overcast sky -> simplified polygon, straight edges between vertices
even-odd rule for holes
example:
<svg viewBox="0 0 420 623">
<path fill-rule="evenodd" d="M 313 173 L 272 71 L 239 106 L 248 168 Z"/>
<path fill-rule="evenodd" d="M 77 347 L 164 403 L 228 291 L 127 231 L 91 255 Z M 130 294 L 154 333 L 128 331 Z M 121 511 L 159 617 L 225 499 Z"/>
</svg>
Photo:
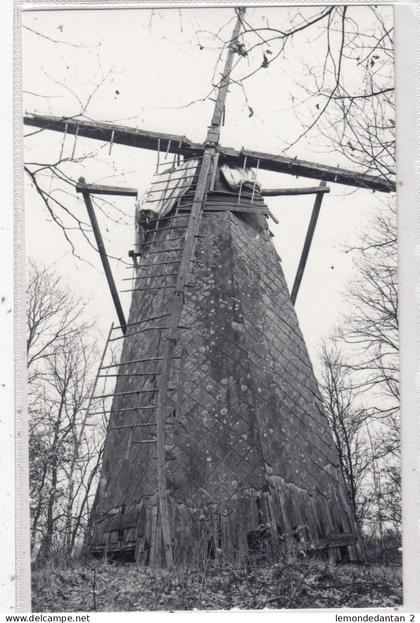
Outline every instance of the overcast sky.
<svg viewBox="0 0 420 623">
<path fill-rule="evenodd" d="M 193 140 L 203 141 L 214 104 L 209 100 L 197 101 L 208 95 L 216 66 L 216 80 L 220 67 L 220 42 L 213 33 L 227 40 L 233 25 L 233 8 L 190 9 L 81 10 L 73 11 L 32 11 L 24 14 L 23 43 L 24 107 L 27 112 L 61 115 L 77 115 L 92 94 L 85 115 L 94 120 L 113 121 L 135 127 L 184 135 Z M 308 69 L 320 62 L 326 49 L 321 30 L 314 26 L 310 33 L 295 38 L 281 57 L 266 70 L 261 70 L 246 82 L 245 95 L 237 85 L 232 85 L 227 104 L 226 124 L 222 131 L 222 145 L 288 155 L 332 165 L 349 166 L 339 155 L 330 152 L 318 137 L 302 140 L 290 150 L 285 149 L 302 131 L 300 119 L 309 119 L 316 114 L 312 101 L 309 107 L 304 89 Z M 319 343 L 339 322 L 345 310 L 343 294 L 352 275 L 352 257 L 344 248 L 356 242 L 371 215 L 384 204 L 381 194 L 331 184 L 331 193 L 325 197 L 313 244 L 296 305 L 299 320 L 315 365 Z M 65 277 L 76 292 L 91 299 L 90 311 L 98 317 L 98 328 L 105 334 L 115 314 L 99 258 L 75 231 L 73 235 L 78 253 L 90 264 L 75 259 L 57 226 L 53 224 L 35 191 L 28 184 L 25 197 L 27 254 L 36 260 L 52 266 Z M 141 195 L 147 188 L 156 162 L 155 153 L 127 147 L 106 145 L 85 139 L 68 137 L 63 144 L 59 133 L 41 132 L 26 140 L 25 160 L 31 162 L 52 162 L 75 151 L 76 156 L 99 149 L 95 157 L 82 164 L 69 164 L 65 170 L 75 178 L 83 175 L 89 181 L 137 187 Z M 280 222 L 270 224 L 288 284 L 292 286 L 313 203 L 313 196 L 268 198 L 267 204 Z M 109 254 L 126 260 L 133 243 L 133 199 L 119 199 L 108 209 L 115 222 L 99 217 Z M 248 8 L 247 19 L 254 27 L 268 23 L 286 29 L 301 19 L 298 8 Z M 47 171 L 43 181 L 44 187 L 53 191 L 60 200 L 85 218 L 83 203 L 70 188 L 56 182 Z M 264 186 L 296 186 L 315 185 L 311 180 L 264 172 L 260 177 Z M 234 79 L 245 75 L 258 65 L 258 57 L 242 59 L 235 69 Z M 112 266 L 117 284 L 122 290 L 128 272 L 120 261 L 113 260 Z M 369 28 L 369 9 L 365 6 L 350 9 Z M 392 22 L 392 7 L 382 7 L 384 18 Z M 304 16 L 316 12 L 320 8 L 304 8 Z M 128 312 L 129 298 L 122 294 L 123 304 Z M 274 56 L 279 46 L 273 42 L 271 49 Z M 255 112 L 250 118 L 249 107 Z M 25 134 L 34 130 L 26 127 Z"/>
</svg>

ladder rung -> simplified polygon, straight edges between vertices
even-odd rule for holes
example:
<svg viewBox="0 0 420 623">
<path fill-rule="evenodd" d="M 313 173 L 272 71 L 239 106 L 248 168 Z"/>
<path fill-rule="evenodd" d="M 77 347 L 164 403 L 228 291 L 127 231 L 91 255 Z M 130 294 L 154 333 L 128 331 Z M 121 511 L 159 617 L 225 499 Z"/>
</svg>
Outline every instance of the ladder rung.
<svg viewBox="0 0 420 623">
<path fill-rule="evenodd" d="M 110 431 L 111 430 L 114 430 L 131 428 L 142 427 L 152 426 L 156 426 L 156 422 L 148 422 L 146 423 L 142 423 L 132 424 L 122 425 L 111 427 Z M 176 423 L 174 422 L 165 422 L 165 425 L 173 425 Z"/>
<path fill-rule="evenodd" d="M 161 357 L 155 357 L 145 358 L 123 362 L 118 363 L 105 366 L 101 366 L 100 369 L 104 369 L 126 365 L 137 363 L 147 362 L 152 361 L 159 361 L 163 360 L 163 357 L 159 356 Z M 176 355 L 171 358 L 174 359 L 178 359 L 182 358 L 178 355 Z"/>
<path fill-rule="evenodd" d="M 97 396 L 92 397 L 92 400 L 94 400 L 106 398 L 111 397 L 117 397 L 127 395 L 131 395 L 145 393 L 155 393 L 160 391 L 160 389 L 158 388 L 155 388 L 151 389 L 145 389 L 135 390 L 124 392 L 120 392 L 108 394 Z M 172 387 L 168 387 L 167 390 L 170 391 L 176 391 L 176 388 Z"/>
<path fill-rule="evenodd" d="M 151 422 L 149 423 L 143 423 L 127 425 L 123 425 L 111 427 L 110 430 L 115 430 L 132 428 L 139 427 L 147 426 L 151 426 L 156 425 L 156 422 Z"/>
<path fill-rule="evenodd" d="M 166 327 L 145 327 L 135 332 L 127 334 L 126 335 L 125 337 L 130 337 L 128 336 L 139 334 L 139 333 L 151 331 L 156 330 L 165 330 L 169 328 L 165 326 Z"/>
<path fill-rule="evenodd" d="M 138 269 L 141 269 L 147 267 L 152 267 L 162 265 L 167 265 L 171 263 L 178 263 L 182 260 L 178 259 L 173 259 L 175 260 L 170 260 L 166 261 L 158 262 L 147 264 L 140 265 L 139 264 Z M 128 267 L 131 268 L 133 267 Z"/>
<path fill-rule="evenodd" d="M 161 330 L 159 331 L 167 330 L 170 328 L 168 327 L 149 327 L 142 329 L 139 331 L 131 332 L 133 333 L 124 334 L 115 338 L 109 339 L 109 342 L 130 337 L 136 335 L 149 331 L 156 330 Z M 186 330 L 191 329 L 191 327 L 178 325 L 177 329 L 181 329 Z M 193 284 L 189 285 L 187 284 L 186 283 L 186 287 L 197 287 Z M 112 376 L 110 375 L 104 375 L 107 376 Z M 151 374 L 153 373 L 148 373 Z"/>
<path fill-rule="evenodd" d="M 157 440 L 155 439 L 151 439 L 153 440 L 137 440 L 132 442 L 132 443 L 137 444 L 141 444 L 156 443 Z"/>
<path fill-rule="evenodd" d="M 178 185 L 169 185 L 173 181 L 171 179 L 163 180 L 158 183 L 166 184 L 164 187 L 150 188 L 145 195 L 146 198 L 143 202 L 143 206 L 150 202 L 147 197 L 153 194 L 158 193 L 162 194 L 161 200 L 165 201 L 171 199 L 171 196 L 167 197 L 165 196 L 168 191 L 188 189 L 186 190 L 194 190 L 194 183 L 181 183 Z M 184 178 L 178 178 L 181 179 L 186 179 Z"/>
<path fill-rule="evenodd" d="M 148 204 L 157 203 L 161 203 L 167 201 L 171 199 L 171 197 L 166 198 L 164 196 L 157 199 L 146 199 L 143 203 L 142 205 L 143 209 L 147 209 Z M 164 193 L 164 188 L 163 190 L 153 191 L 149 191 L 148 195 L 149 194 L 153 194 L 151 193 L 156 192 Z"/>
<path fill-rule="evenodd" d="M 182 168 L 182 172 L 183 171 L 194 169 L 198 169 L 199 165 L 199 163 L 198 163 L 194 166 Z M 163 171 L 163 172 L 156 174 L 159 175 L 168 175 L 172 172 L 170 171 Z M 162 161 L 159 165 L 160 167 L 165 165 L 168 166 L 169 162 Z M 181 170 L 177 169 L 173 169 L 173 173 L 177 173 Z M 198 156 L 200 157 L 195 158 L 193 159 L 201 160 L 203 156 Z"/>
<path fill-rule="evenodd" d="M 141 373 L 135 373 L 107 374 L 98 374 L 98 378 L 105 378 L 124 377 L 137 377 L 152 376 L 159 375 L 162 373 L 159 371 L 155 372 Z"/>
<path fill-rule="evenodd" d="M 161 222 L 167 220 L 171 220 L 179 218 L 183 218 L 184 219 L 189 218 L 184 214 L 173 214 L 175 215 L 161 217 L 157 216 L 156 221 Z"/>
<path fill-rule="evenodd" d="M 127 327 L 137 325 L 141 323 L 148 322 L 150 321 L 159 319 L 170 316 L 170 312 L 166 314 L 162 314 L 144 319 L 139 320 L 139 321 L 127 323 L 127 324 L 123 326 Z M 113 330 L 123 328 L 120 326 L 116 326 L 112 328 L 114 329 Z"/>
<path fill-rule="evenodd" d="M 181 229 L 186 229 L 187 227 L 187 225 L 175 225 L 171 226 L 154 229 L 151 229 L 147 230 L 146 235 L 154 233 L 168 230 Z"/>
<path fill-rule="evenodd" d="M 182 251 L 184 249 L 182 248 L 175 248 L 171 249 L 164 249 L 153 251 L 148 251 L 148 255 L 149 254 L 166 253 L 178 251 Z"/>
<path fill-rule="evenodd" d="M 123 293 L 139 291 L 146 291 L 164 289 L 172 289 L 176 287 L 175 284 L 171 284 L 173 285 L 154 286 L 150 287 L 145 287 L 130 289 L 121 290 L 120 292 Z M 121 337 L 125 337 L 124 335 Z"/>
<path fill-rule="evenodd" d="M 185 240 L 185 237 L 178 237 L 174 238 L 169 238 L 158 240 L 152 240 L 142 243 L 142 246 L 147 245 L 162 243 L 171 242 L 179 240 Z M 153 233 L 155 232 L 150 232 Z"/>
<path fill-rule="evenodd" d="M 121 365 L 126 365 L 151 361 L 158 361 L 163 359 L 163 357 L 153 357 L 151 358 L 146 358 L 134 360 L 130 360 L 125 362 L 121 362 L 105 366 L 101 366 L 100 370 L 101 369 L 105 369 L 115 367 L 117 367 Z"/>
<path fill-rule="evenodd" d="M 197 177 L 194 173 L 194 175 L 171 177 L 167 177 L 166 179 L 156 180 L 150 184 L 150 186 L 146 194 L 146 196 L 151 193 L 156 192 L 164 192 L 168 190 L 176 190 L 185 188 L 189 188 L 194 185 L 193 179 Z M 175 182 L 179 179 L 179 183 L 174 185 L 173 182 Z"/>
<path fill-rule="evenodd" d="M 161 185 L 167 184 L 178 179 L 185 181 L 194 180 L 196 177 L 196 175 L 189 175 L 191 176 L 182 177 L 184 176 L 176 177 L 172 177 L 165 179 L 161 180 L 157 180 L 153 182 L 151 182 L 150 186 L 155 186 L 159 184 L 163 184 Z M 162 187 L 164 188 L 155 189 L 161 192 L 167 190 L 166 187 Z M 156 192 L 156 190 L 152 189 L 147 192 Z M 182 188 L 183 185 L 180 185 L 179 188 Z M 175 188 L 176 190 L 176 186 L 171 188 L 171 189 Z"/>
<path fill-rule="evenodd" d="M 154 173 L 154 177 L 156 176 L 174 174 L 184 171 L 193 169 L 195 166 L 186 167 L 181 169 L 180 170 L 179 165 L 175 164 L 171 165 L 168 159 L 164 159 L 156 165 L 160 169 L 165 166 L 168 168 L 164 171 L 157 171 Z M 195 159 L 191 157 L 183 161 L 182 164 L 191 162 Z M 196 160 L 201 160 L 203 156 L 198 156 Z M 196 166 L 198 169 L 200 162 Z"/>
<path fill-rule="evenodd" d="M 151 182 L 151 185 L 166 183 L 169 181 L 172 181 L 178 179 L 186 179 L 184 180 L 191 179 L 195 179 L 193 178 L 197 176 L 195 174 L 193 175 L 185 176 L 169 177 L 165 180 L 158 180 Z M 170 174 L 168 171 L 166 174 L 168 177 Z M 166 173 L 162 173 L 158 175 L 163 175 Z M 178 173 L 178 171 L 174 171 L 174 173 Z M 188 168 L 192 170 L 193 167 Z M 183 169 L 186 170 L 188 169 Z"/>
<path fill-rule="evenodd" d="M 143 393 L 154 393 L 159 392 L 159 388 L 154 388 L 156 389 L 135 390 L 131 391 L 114 393 L 101 395 L 92 397 L 92 400 L 105 399 L 103 398 L 113 397 L 117 397 L 121 396 L 138 394 Z"/>
<path fill-rule="evenodd" d="M 155 409 L 160 407 L 160 405 L 149 405 L 145 406 L 140 406 L 129 408 L 115 409 L 103 410 L 96 412 L 90 413 L 90 415 L 97 415 L 114 412 L 114 413 L 118 414 L 124 412 L 130 411 L 145 410 Z"/>
<path fill-rule="evenodd" d="M 178 273 L 160 273 L 152 275 L 139 276 L 128 278 L 123 278 L 122 281 L 130 281 L 140 279 L 146 279 L 158 277 L 176 276 Z"/>
<path fill-rule="evenodd" d="M 114 338 L 109 339 L 109 343 L 110 342 L 126 338 L 143 333 L 148 331 L 157 330 L 166 330 L 169 328 L 167 327 L 146 327 L 143 329 L 130 333 L 121 335 Z M 131 291 L 135 291 L 135 289 L 133 290 L 128 290 Z"/>
</svg>

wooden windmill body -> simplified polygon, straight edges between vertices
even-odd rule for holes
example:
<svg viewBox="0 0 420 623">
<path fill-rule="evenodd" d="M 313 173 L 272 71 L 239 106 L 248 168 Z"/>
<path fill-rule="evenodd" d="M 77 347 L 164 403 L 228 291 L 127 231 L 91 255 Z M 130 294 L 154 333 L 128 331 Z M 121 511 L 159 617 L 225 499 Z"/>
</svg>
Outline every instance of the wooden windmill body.
<svg viewBox="0 0 420 623">
<path fill-rule="evenodd" d="M 239 11 L 205 144 L 199 145 L 180 137 L 136 131 L 108 125 L 32 116 L 24 120 L 32 125 L 99 138 L 175 154 L 178 159 L 169 170 L 166 161 L 159 167 L 145 209 L 157 201 L 162 211 L 141 221 L 142 237 L 133 253 L 134 273 L 130 288 L 133 294 L 128 320 L 124 319 L 104 252 L 102 257 L 121 322 L 108 340 L 124 339 L 119 363 L 102 361 L 99 377 L 115 378 L 102 471 L 91 517 L 87 545 L 90 551 L 157 566 L 189 565 L 212 559 L 239 564 L 287 559 L 312 553 L 353 560 L 360 559 L 357 531 L 332 437 L 301 330 L 293 307 L 325 186 L 317 187 L 315 206 L 295 287 L 290 296 L 268 226 L 269 212 L 258 184 L 245 179 L 251 168 L 286 171 L 303 176 L 386 191 L 393 190 L 390 182 L 348 171 L 244 150 L 239 152 L 219 146 L 220 128 L 243 11 Z M 90 193 L 108 191 L 79 184 L 94 220 Z M 241 180 L 236 187 L 229 182 L 225 167 L 239 167 Z M 95 394 L 94 400 L 106 400 L 107 394 Z M 174 201 L 164 203 L 173 190 Z M 100 243 L 100 232 L 91 221 Z"/>
</svg>

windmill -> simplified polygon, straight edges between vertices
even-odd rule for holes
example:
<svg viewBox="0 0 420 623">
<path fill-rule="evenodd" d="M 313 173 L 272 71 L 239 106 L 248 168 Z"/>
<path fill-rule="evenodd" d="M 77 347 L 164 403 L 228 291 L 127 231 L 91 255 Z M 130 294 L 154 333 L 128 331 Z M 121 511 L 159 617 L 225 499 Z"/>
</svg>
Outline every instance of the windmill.
<svg viewBox="0 0 420 623">
<path fill-rule="evenodd" d="M 386 192 L 396 189 L 391 182 L 361 173 L 244 149 L 238 151 L 219 144 L 226 98 L 244 10 L 239 8 L 205 143 L 194 143 L 184 137 L 77 119 L 27 115 L 24 123 L 51 130 L 157 151 L 156 173 L 148 194 L 136 213 L 136 246 L 131 252 L 134 275 L 127 278 L 132 299 L 127 322 L 122 309 L 91 200 L 92 194 L 137 196 L 134 189 L 92 185 L 81 178 L 76 188 L 84 198 L 120 323 L 109 331 L 89 409 L 110 415 L 102 471 L 90 520 L 87 548 L 94 554 L 104 554 L 149 565 L 173 567 L 213 559 L 242 565 L 312 554 L 341 560 L 360 558 L 357 530 L 320 395 L 294 308 L 324 194 L 328 192 L 327 181 Z M 315 202 L 293 289 L 289 294 L 268 226 L 269 210 L 264 201 L 264 195 L 314 194 Z M 319 180 L 319 187 L 262 190 L 255 175 L 261 169 Z M 120 362 L 110 359 L 110 344 L 123 339 Z M 108 391 L 106 383 L 114 381 L 116 386 Z"/>
</svg>

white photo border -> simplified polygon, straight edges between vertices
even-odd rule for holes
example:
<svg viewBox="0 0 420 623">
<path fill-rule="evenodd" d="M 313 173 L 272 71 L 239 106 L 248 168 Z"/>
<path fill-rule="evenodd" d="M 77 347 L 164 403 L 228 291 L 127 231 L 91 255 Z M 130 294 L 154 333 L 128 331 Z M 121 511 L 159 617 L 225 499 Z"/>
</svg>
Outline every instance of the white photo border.
<svg viewBox="0 0 420 623">
<path fill-rule="evenodd" d="M 25 240 L 22 172 L 22 150 L 21 13 L 28 10 L 113 9 L 180 7 L 229 7 L 238 5 L 224 0 L 190 1 L 179 2 L 175 0 L 130 2 L 73 0 L 28 2 L 7 0 L 0 5 L 1 48 L 4 70 L 2 71 L 3 93 L 1 100 L 1 159 L 3 207 L 0 231 L 0 246 L 2 273 L 0 316 L 0 403 L 3 407 L 0 419 L 0 479 L 3 502 L 0 511 L 0 612 L 30 612 L 30 558 L 28 488 L 28 443 L 26 401 L 25 319 Z M 415 1 L 389 1 L 375 4 L 394 5 L 396 37 L 397 163 L 397 195 L 399 218 L 399 266 L 401 369 L 403 533 L 403 606 L 394 612 L 420 612 L 420 420 L 419 379 L 420 369 L 419 331 L 420 291 L 419 267 L 420 261 L 420 217 L 416 208 L 420 203 L 420 189 L 416 177 L 420 177 L 420 152 L 418 139 L 420 127 L 419 89 L 420 85 L 420 5 Z M 340 2 L 270 1 L 258 2 L 242 0 L 242 6 L 368 5 L 374 2 Z M 299 611 L 311 615 L 329 611 L 324 610 Z M 289 616 L 277 611 L 276 616 Z"/>
</svg>

